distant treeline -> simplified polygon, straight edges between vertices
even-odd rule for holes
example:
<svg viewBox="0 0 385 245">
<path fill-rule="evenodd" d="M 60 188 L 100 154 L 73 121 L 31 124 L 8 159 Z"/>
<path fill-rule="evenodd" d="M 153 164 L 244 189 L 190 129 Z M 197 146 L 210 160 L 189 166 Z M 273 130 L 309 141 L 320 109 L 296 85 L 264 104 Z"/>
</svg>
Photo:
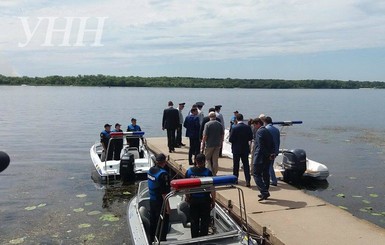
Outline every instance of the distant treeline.
<svg viewBox="0 0 385 245">
<path fill-rule="evenodd" d="M 57 86 L 97 86 L 120 87 L 175 87 L 198 88 L 255 88 L 278 89 L 348 89 L 371 88 L 385 88 L 385 83 L 377 81 L 352 81 L 330 80 L 290 80 L 268 79 L 232 79 L 228 78 L 224 79 L 212 78 L 173 77 L 142 77 L 132 76 L 124 77 L 100 75 L 57 76 L 39 77 L 9 77 L 0 75 L 0 85 L 21 85 L 44 86 L 52 85 Z"/>
</svg>

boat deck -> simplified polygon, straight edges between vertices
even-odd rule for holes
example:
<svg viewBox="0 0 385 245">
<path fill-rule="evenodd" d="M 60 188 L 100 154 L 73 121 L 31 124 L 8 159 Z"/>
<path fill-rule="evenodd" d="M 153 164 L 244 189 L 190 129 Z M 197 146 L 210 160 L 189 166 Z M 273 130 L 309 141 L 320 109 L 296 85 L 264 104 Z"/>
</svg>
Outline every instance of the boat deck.
<svg viewBox="0 0 385 245">
<path fill-rule="evenodd" d="M 258 203 L 258 196 L 259 192 L 253 180 L 251 188 L 243 187 L 245 186 L 243 171 L 240 170 L 239 182 L 244 192 L 249 224 L 256 233 L 260 234 L 264 234 L 269 243 L 276 245 L 286 244 L 287 245 L 306 245 L 310 244 L 315 245 L 336 244 L 363 245 L 361 244 L 381 245 L 385 244 L 385 229 L 355 217 L 349 213 L 318 198 L 311 196 L 296 188 L 281 181 L 279 182 L 277 187 L 272 186 L 270 189 L 271 197 L 267 200 Z M 171 168 L 176 172 L 184 175 L 185 171 L 189 168 L 188 161 L 188 146 L 176 149 L 176 153 L 168 153 L 167 142 L 167 138 L 149 138 L 147 141 L 149 149 L 157 154 L 160 153 L 168 154 L 168 161 Z M 237 204 L 238 194 L 236 190 L 226 190 L 217 193 L 217 200 L 224 206 L 231 207 L 232 212 L 236 215 L 239 214 L 239 208 Z M 225 157 L 219 159 L 219 171 L 217 175 L 232 174 L 232 160 Z M 188 139 L 182 140 L 187 143 Z"/>
</svg>

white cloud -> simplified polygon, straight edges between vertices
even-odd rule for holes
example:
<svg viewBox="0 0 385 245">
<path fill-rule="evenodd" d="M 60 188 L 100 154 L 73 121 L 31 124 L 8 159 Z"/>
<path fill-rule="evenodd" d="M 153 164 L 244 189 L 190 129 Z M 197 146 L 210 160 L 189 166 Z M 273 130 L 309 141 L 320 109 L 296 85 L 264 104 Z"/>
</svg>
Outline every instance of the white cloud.
<svg viewBox="0 0 385 245">
<path fill-rule="evenodd" d="M 157 62 L 170 59 L 186 61 L 191 60 L 219 60 L 255 58 L 274 55 L 313 53 L 348 49 L 381 47 L 385 47 L 385 5 L 382 1 L 368 0 L 341 0 L 337 1 L 327 0 L 320 1 L 300 0 L 249 0 L 239 1 L 227 0 L 205 1 L 201 0 L 167 1 L 153 0 L 69 1 L 63 2 L 41 0 L 30 3 L 26 1 L 2 1 L 1 5 L 11 8 L 6 11 L 0 10 L 0 30 L 8 35 L 0 36 L 0 48 L 19 65 L 23 64 L 23 54 L 34 55 L 30 59 L 36 61 L 34 65 L 47 63 L 71 65 L 79 55 L 90 62 L 103 60 L 133 64 L 137 62 Z M 65 17 L 107 17 L 102 38 L 103 47 L 41 47 L 46 35 L 46 25 L 41 25 L 30 45 L 24 48 L 18 47 L 18 43 L 26 41 L 25 31 L 18 16 L 30 16 L 30 28 L 36 26 L 38 17 L 59 17 L 63 21 Z M 56 34 L 55 44 L 61 44 L 62 34 Z M 76 38 L 76 27 L 73 28 L 72 44 Z"/>
</svg>

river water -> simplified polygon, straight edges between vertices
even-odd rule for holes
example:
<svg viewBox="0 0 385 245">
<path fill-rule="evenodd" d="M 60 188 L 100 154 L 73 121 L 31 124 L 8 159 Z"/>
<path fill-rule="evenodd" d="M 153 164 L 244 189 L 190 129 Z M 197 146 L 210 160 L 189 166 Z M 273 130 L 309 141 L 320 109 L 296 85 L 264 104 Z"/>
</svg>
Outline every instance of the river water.
<svg viewBox="0 0 385 245">
<path fill-rule="evenodd" d="M 0 176 L 0 244 L 127 244 L 126 206 L 135 191 L 135 187 L 115 186 L 102 189 L 91 180 L 92 165 L 89 155 L 89 148 L 97 141 L 105 123 L 127 125 L 134 116 L 148 137 L 167 136 L 161 129 L 162 112 L 169 100 L 186 103 L 185 115 L 192 104 L 198 101 L 206 102 L 203 111 L 207 114 L 208 107 L 221 104 L 223 114 L 228 126 L 233 111 L 237 110 L 247 118 L 255 117 L 262 113 L 269 115 L 276 121 L 287 120 L 302 120 L 304 124 L 288 128 L 286 137 L 282 138 L 283 148 L 304 148 L 309 158 L 327 164 L 331 174 L 326 182 L 315 185 L 305 185 L 304 191 L 342 208 L 358 217 L 385 228 L 385 179 L 385 114 L 383 109 L 385 90 L 366 89 L 356 90 L 276 90 L 254 89 L 136 88 L 68 87 L 0 86 L 0 150 L 9 153 L 12 163 Z"/>
</svg>

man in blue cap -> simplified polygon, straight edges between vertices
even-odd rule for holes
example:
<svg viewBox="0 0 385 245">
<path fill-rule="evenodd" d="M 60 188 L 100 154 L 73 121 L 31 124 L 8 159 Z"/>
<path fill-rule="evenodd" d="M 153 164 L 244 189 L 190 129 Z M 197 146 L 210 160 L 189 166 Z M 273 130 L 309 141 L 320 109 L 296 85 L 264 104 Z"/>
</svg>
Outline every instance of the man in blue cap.
<svg viewBox="0 0 385 245">
<path fill-rule="evenodd" d="M 100 134 L 100 141 L 103 147 L 103 148 L 106 160 L 112 160 L 113 154 L 113 148 L 112 146 L 108 147 L 109 141 L 111 137 L 110 135 L 111 129 L 111 125 L 109 124 L 105 124 L 104 127 L 104 132 L 103 130 Z M 105 159 L 102 159 L 103 162 Z M 108 153 L 107 151 L 108 149 Z"/>
</svg>

